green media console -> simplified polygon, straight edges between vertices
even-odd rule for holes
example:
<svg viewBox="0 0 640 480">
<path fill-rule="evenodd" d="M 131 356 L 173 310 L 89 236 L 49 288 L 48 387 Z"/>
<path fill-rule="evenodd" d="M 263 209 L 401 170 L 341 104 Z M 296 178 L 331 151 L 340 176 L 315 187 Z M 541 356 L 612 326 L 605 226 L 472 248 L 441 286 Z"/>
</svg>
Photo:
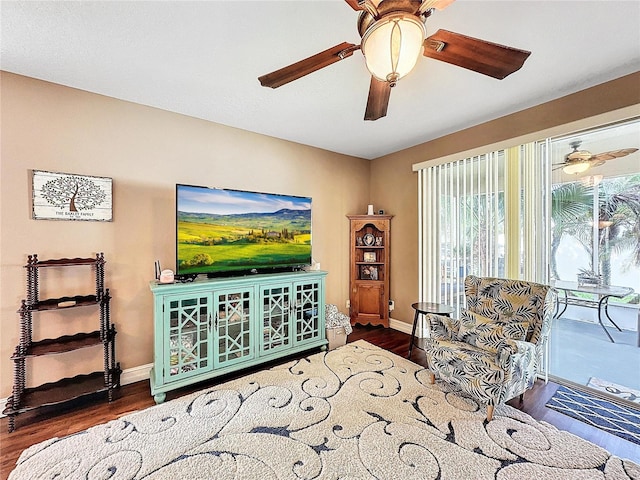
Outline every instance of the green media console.
<svg viewBox="0 0 640 480">
<path fill-rule="evenodd" d="M 325 327 L 325 271 L 302 271 L 288 273 L 199 280 L 189 283 L 161 284 L 155 281 L 149 284 L 154 297 L 154 363 L 150 377 L 151 393 L 158 404 L 165 400 L 166 392 L 208 379 L 317 347 L 326 348 Z"/>
</svg>

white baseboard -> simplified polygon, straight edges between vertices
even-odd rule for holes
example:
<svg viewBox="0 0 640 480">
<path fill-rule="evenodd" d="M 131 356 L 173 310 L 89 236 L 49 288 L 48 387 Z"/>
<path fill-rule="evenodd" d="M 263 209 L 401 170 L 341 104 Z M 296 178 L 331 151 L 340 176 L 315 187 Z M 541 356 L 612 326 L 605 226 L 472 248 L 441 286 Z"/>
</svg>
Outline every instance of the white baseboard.
<svg viewBox="0 0 640 480">
<path fill-rule="evenodd" d="M 121 374 L 120 381 L 120 385 L 126 385 L 134 383 L 140 381 L 144 381 L 150 379 L 150 371 L 153 365 L 154 364 L 148 364 L 124 370 Z M 4 411 L 6 407 L 7 398 L 0 398 L 0 412 Z M 6 415 L 0 413 L 0 419 Z"/>
<path fill-rule="evenodd" d="M 410 335 L 412 330 L 412 324 L 409 324 L 400 320 L 399 320 L 391 318 L 389 320 L 389 327 L 393 329 Z"/>
<path fill-rule="evenodd" d="M 150 371 L 154 364 L 151 363 L 143 365 L 124 370 L 121 375 L 120 381 L 121 385 L 126 385 L 138 382 L 138 381 L 149 380 L 150 376 Z"/>
</svg>

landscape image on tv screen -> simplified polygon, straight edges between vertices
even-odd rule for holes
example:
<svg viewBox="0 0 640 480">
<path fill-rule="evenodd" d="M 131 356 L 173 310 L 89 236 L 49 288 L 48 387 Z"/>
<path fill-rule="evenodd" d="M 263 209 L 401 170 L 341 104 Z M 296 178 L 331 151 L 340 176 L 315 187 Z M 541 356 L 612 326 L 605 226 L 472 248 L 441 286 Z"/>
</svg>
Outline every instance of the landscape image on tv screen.
<svg viewBox="0 0 640 480">
<path fill-rule="evenodd" d="M 183 185 L 176 185 L 176 222 L 177 230 L 176 265 L 178 274 L 208 274 L 293 268 L 311 264 L 311 198 Z"/>
</svg>

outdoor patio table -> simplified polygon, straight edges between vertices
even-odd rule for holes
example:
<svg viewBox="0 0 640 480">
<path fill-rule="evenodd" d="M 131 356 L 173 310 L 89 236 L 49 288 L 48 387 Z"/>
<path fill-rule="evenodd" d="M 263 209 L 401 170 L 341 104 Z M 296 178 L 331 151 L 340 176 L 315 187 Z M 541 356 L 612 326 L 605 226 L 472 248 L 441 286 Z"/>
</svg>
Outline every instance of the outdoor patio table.
<svg viewBox="0 0 640 480">
<path fill-rule="evenodd" d="M 598 321 L 611 342 L 615 343 L 612 337 L 607 330 L 602 320 L 603 313 L 615 328 L 621 331 L 619 327 L 611 318 L 608 312 L 608 303 L 610 297 L 622 298 L 635 292 L 634 289 L 629 287 L 615 286 L 581 285 L 576 282 L 556 280 L 551 282 L 551 286 L 564 294 L 559 296 L 554 318 L 559 318 L 565 311 L 568 305 L 568 292 L 572 291 L 592 294 L 597 295 L 599 300 L 595 302 L 584 301 L 579 303 L 580 306 L 585 306 L 595 308 L 597 307 L 598 313 Z M 640 346 L 640 316 L 638 322 L 638 346 Z M 560 311 L 560 303 L 563 303 L 563 307 Z"/>
</svg>

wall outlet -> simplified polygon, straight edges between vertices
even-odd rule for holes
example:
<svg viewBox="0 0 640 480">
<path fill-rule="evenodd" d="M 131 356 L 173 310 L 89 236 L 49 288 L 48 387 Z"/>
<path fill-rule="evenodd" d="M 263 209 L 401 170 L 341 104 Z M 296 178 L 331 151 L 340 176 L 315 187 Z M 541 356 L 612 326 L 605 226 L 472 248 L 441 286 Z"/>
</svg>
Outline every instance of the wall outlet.
<svg viewBox="0 0 640 480">
<path fill-rule="evenodd" d="M 350 300 L 346 300 L 345 306 L 348 310 L 350 307 Z"/>
<path fill-rule="evenodd" d="M 395 306 L 395 304 L 393 300 L 389 300 L 389 310 L 390 312 L 394 310 Z"/>
</svg>

